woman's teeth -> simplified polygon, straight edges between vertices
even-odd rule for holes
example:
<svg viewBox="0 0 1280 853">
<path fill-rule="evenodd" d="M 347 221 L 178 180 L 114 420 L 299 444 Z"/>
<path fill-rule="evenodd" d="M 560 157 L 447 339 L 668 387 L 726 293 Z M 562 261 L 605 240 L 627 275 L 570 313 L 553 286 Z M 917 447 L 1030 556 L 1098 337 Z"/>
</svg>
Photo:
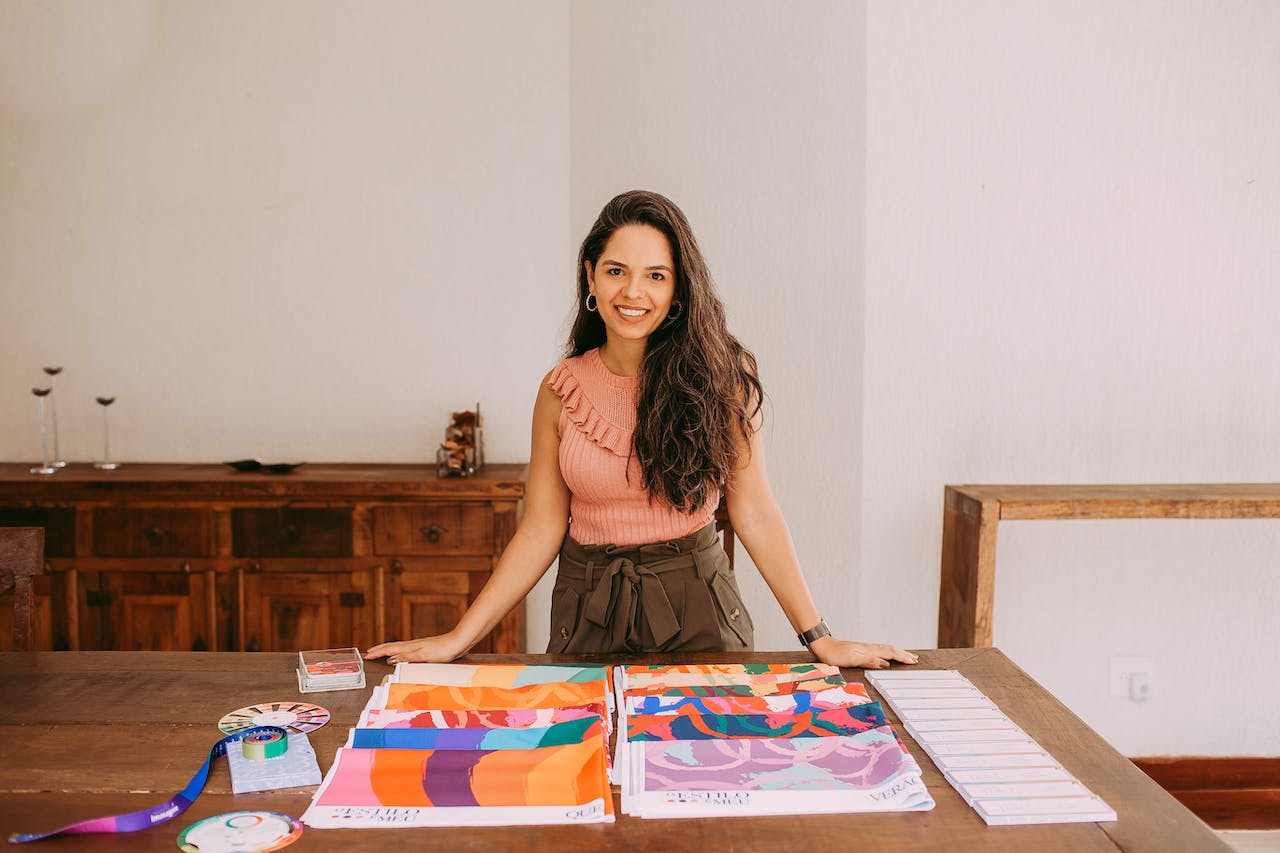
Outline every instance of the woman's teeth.
<svg viewBox="0 0 1280 853">
<path fill-rule="evenodd" d="M 635 309 L 618 307 L 618 311 L 625 316 L 634 317 L 640 317 L 647 313 L 647 309 Z"/>
</svg>

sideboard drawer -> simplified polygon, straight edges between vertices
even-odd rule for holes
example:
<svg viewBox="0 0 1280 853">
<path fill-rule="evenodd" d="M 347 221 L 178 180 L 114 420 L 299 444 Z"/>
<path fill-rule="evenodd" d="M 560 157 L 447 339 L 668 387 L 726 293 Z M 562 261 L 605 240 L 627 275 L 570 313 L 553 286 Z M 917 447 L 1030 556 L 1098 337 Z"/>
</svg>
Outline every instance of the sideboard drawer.
<svg viewBox="0 0 1280 853">
<path fill-rule="evenodd" d="M 69 557 L 75 555 L 75 525 L 76 511 L 74 507 L 23 507 L 5 506 L 0 508 L 0 527 L 41 527 L 45 529 L 44 542 L 44 552 L 46 557 Z"/>
<path fill-rule="evenodd" d="M 381 555 L 491 554 L 493 550 L 493 510 L 490 504 L 435 504 L 428 506 L 380 506 L 373 509 L 373 537 L 374 553 Z"/>
<path fill-rule="evenodd" d="M 232 527 L 233 555 L 239 557 L 352 557 L 352 511 L 348 508 L 252 508 L 232 509 Z"/>
<path fill-rule="evenodd" d="M 209 556 L 214 555 L 213 538 L 213 515 L 210 510 L 198 508 L 149 508 L 101 507 L 93 510 L 93 551 L 97 556 L 116 557 Z"/>
</svg>

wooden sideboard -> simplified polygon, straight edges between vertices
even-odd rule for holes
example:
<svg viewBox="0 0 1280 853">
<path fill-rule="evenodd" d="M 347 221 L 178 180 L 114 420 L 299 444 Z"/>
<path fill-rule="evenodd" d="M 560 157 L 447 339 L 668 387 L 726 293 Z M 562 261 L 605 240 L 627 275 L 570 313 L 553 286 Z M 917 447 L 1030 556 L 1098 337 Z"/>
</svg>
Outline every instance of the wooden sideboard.
<svg viewBox="0 0 1280 853">
<path fill-rule="evenodd" d="M 26 464 L 0 463 L 0 526 L 43 526 L 47 573 L 36 579 L 35 644 L 36 649 L 185 651 L 192 650 L 282 651 L 351 646 L 366 648 L 378 642 L 439 633 L 452 627 L 485 583 L 516 527 L 525 489 L 525 465 L 490 464 L 474 477 L 438 479 L 432 465 L 307 464 L 288 474 L 242 473 L 223 465 L 135 464 L 104 472 L 76 463 L 50 476 L 31 475 Z M 519 653 L 526 650 L 523 603 L 474 649 L 478 652 Z M 13 607 L 0 597 L 0 648 L 8 648 Z"/>
</svg>

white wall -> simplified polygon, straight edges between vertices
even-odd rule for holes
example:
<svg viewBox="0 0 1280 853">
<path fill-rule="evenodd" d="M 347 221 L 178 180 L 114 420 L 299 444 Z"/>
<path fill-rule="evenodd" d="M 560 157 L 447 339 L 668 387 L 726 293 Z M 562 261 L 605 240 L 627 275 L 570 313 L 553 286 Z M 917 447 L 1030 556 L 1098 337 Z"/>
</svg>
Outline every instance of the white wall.
<svg viewBox="0 0 1280 853">
<path fill-rule="evenodd" d="M 1242 2 L 870 4 L 868 14 L 866 310 L 861 621 L 864 633 L 928 645 L 935 637 L 942 485 L 969 482 L 1219 482 L 1280 480 L 1280 375 L 1274 331 L 1280 308 L 1280 5 Z M 1000 526 L 995 643 L 1128 754 L 1280 753 L 1278 666 L 1280 529 L 1275 522 L 1020 523 Z M 1154 655 L 1156 696 L 1142 706 L 1106 695 L 1111 655 Z"/>
<path fill-rule="evenodd" d="M 100 450 L 94 394 L 114 393 L 117 448 L 126 460 L 216 461 L 239 457 L 406 461 L 429 458 L 450 410 L 483 401 L 491 459 L 526 459 L 534 386 L 561 348 L 577 243 L 607 197 L 638 185 L 667 193 L 690 214 L 741 339 L 758 354 L 773 403 L 769 469 L 814 589 L 832 624 L 848 634 L 921 648 L 934 645 L 942 487 L 949 482 L 1280 480 L 1280 377 L 1272 343 L 1280 252 L 1280 9 L 1268 1 L 1099 3 L 750 3 L 484 2 L 163 4 L 155 0 L 116 0 L 108 9 L 52 0 L 0 3 L 0 459 L 30 461 L 39 453 L 31 388 L 45 363 L 60 362 L 64 455 L 91 460 Z M 1273 522 L 1004 524 L 998 560 L 996 642 L 1127 754 L 1277 754 L 1277 587 L 1278 528 Z M 1143 706 L 1105 696 L 1110 655 L 1154 655 L 1157 696 Z M 764 648 L 791 648 L 794 639 L 746 560 L 742 576 Z M 546 637 L 545 597 L 529 605 L 533 647 Z"/>
<path fill-rule="evenodd" d="M 59 381 L 61 446 L 72 461 L 99 458 L 102 432 L 94 395 L 118 395 L 111 413 L 115 451 L 124 460 L 215 462 L 251 456 L 267 460 L 432 461 L 451 411 L 483 403 L 489 459 L 527 460 L 529 417 L 538 379 L 555 362 L 560 290 L 568 272 L 568 5 L 562 2 L 383 2 L 370 7 L 342 2 L 113 3 L 100 5 L 19 0 L 0 9 L 0 51 L 5 72 L 0 95 L 0 288 L 0 459 L 29 460 L 39 457 L 36 405 L 29 391 L 51 362 L 66 367 Z"/>
</svg>

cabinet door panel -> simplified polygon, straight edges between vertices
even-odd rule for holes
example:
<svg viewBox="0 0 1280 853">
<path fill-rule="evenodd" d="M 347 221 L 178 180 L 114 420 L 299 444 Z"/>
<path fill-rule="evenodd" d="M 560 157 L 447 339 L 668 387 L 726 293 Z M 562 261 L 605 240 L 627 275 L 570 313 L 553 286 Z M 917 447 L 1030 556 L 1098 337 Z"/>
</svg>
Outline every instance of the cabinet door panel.
<svg viewBox="0 0 1280 853">
<path fill-rule="evenodd" d="M 397 575 L 393 584 L 388 639 L 405 639 L 436 635 L 449 631 L 457 624 L 469 603 L 470 573 L 457 571 L 409 571 Z"/>
<path fill-rule="evenodd" d="M 362 586 L 358 589 L 351 574 L 262 573 L 245 576 L 245 628 L 244 649 L 256 651 L 291 651 L 359 646 L 367 637 L 371 620 L 369 603 Z"/>
<path fill-rule="evenodd" d="M 381 555 L 491 554 L 493 550 L 493 512 L 490 504 L 442 504 L 417 506 L 381 506 L 373 509 L 373 543 L 375 553 Z"/>
<path fill-rule="evenodd" d="M 404 596 L 402 600 L 403 612 L 402 620 L 406 628 L 405 637 L 422 637 L 439 635 L 447 632 L 455 626 L 465 611 L 466 601 L 457 597 L 427 594 L 414 594 Z"/>
<path fill-rule="evenodd" d="M 80 648 L 86 650 L 188 651 L 216 649 L 215 627 L 209 623 L 213 615 L 216 592 L 211 585 L 211 573 L 188 574 L 183 572 L 102 571 L 80 573 L 78 616 Z"/>
<path fill-rule="evenodd" d="M 118 648 L 125 650 L 170 651 L 190 651 L 194 642 L 194 635 L 192 631 L 190 601 L 186 596 L 166 595 L 128 595 L 121 598 L 120 609 L 122 615 Z"/>
<path fill-rule="evenodd" d="M 108 557 L 187 556 L 213 556 L 212 512 L 205 509 L 104 507 L 93 510 L 93 546 L 95 555 Z"/>
</svg>

